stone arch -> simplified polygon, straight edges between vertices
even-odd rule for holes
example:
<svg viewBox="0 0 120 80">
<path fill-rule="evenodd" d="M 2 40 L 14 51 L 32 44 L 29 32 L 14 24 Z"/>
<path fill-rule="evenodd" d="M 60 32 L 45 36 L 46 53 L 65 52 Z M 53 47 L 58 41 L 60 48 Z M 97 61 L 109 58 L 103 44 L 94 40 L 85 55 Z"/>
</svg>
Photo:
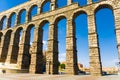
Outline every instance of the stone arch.
<svg viewBox="0 0 120 80">
<path fill-rule="evenodd" d="M 14 36 L 13 43 L 12 47 L 13 46 L 11 54 L 10 63 L 12 63 L 16 64 L 17 62 L 19 49 L 20 39 L 20 34 L 23 29 L 24 28 L 21 27 L 17 28 L 14 32 Z"/>
<path fill-rule="evenodd" d="M 102 5 L 99 5 L 95 8 L 94 13 L 94 14 L 98 12 L 96 11 L 100 11 L 99 10 L 104 8 L 108 8 L 112 10 L 113 10 L 113 6 L 109 4 L 100 4 Z"/>
<path fill-rule="evenodd" d="M 58 57 L 58 30 L 57 25 L 58 21 L 65 18 L 66 19 L 65 15 L 64 17 L 63 15 L 64 14 L 55 16 L 54 20 L 51 20 L 50 26 L 48 27 L 50 27 L 49 32 L 49 33 L 48 48 L 46 58 L 46 73 L 49 74 L 58 74 L 58 68 L 59 64 Z"/>
<path fill-rule="evenodd" d="M 48 4 L 49 2 L 49 5 L 51 0 L 44 0 L 41 5 L 41 9 L 40 13 L 50 11 L 50 5 L 47 6 L 49 6 L 49 10 L 45 11 L 43 9 L 44 5 Z"/>
<path fill-rule="evenodd" d="M 15 26 L 16 19 L 16 15 L 17 16 L 15 12 L 12 12 L 9 17 L 8 19 L 8 23 L 7 27 L 9 28 Z M 13 18 L 15 19 L 12 19 Z"/>
<path fill-rule="evenodd" d="M 26 11 L 26 9 L 23 9 L 19 11 L 18 16 L 18 23 L 21 24 L 22 24 L 22 20 L 23 18 L 24 20 L 23 24 L 24 23 L 25 23 Z M 23 14 L 25 15 L 22 15 Z"/>
<path fill-rule="evenodd" d="M 104 48 L 103 50 L 103 43 L 104 45 L 109 43 L 109 42 L 104 42 L 106 41 L 102 42 L 103 38 L 101 36 L 104 34 L 104 35 L 105 37 L 107 35 L 108 38 L 110 38 L 109 36 L 113 36 L 115 29 L 115 23 L 116 22 L 112 21 L 114 23 L 112 23 L 114 27 L 114 31 L 112 27 L 108 27 L 110 29 L 106 30 L 106 28 L 107 26 L 102 25 L 101 27 L 104 26 L 102 30 L 101 29 L 100 31 L 99 24 L 97 22 L 97 16 L 98 18 L 97 13 L 100 11 L 104 12 L 101 10 L 104 9 L 109 9 L 109 11 L 111 11 L 109 15 L 107 16 L 112 17 L 111 20 L 113 18 L 114 21 L 114 17 L 113 6 L 109 4 L 102 4 L 98 6 L 97 7 L 95 10 L 95 16 L 94 14 L 95 18 L 96 22 L 95 20 L 96 26 L 96 31 L 98 35 L 99 40 L 98 41 L 100 49 L 100 54 L 101 56 L 100 57 L 103 62 L 102 63 L 104 66 L 102 66 L 102 68 L 107 66 L 106 65 L 106 64 L 104 64 L 105 59 L 104 61 L 103 61 L 104 57 L 102 57 L 104 52 L 103 52 L 104 49 L 108 51 L 105 52 L 107 53 L 109 51 L 113 49 L 114 49 L 113 51 L 115 52 L 115 48 L 116 48 L 117 44 L 114 43 L 113 45 L 113 42 L 111 39 L 110 42 L 111 43 L 112 43 L 112 48 L 111 47 L 111 46 L 104 46 Z M 115 34 L 114 37 L 111 38 L 115 40 L 113 41 L 115 42 L 116 40 L 115 41 L 116 37 Z M 105 31 L 106 31 L 108 31 L 106 32 L 110 34 L 106 34 L 105 35 Z M 109 50 L 105 47 L 109 47 L 110 50 Z M 110 57 L 111 53 L 114 53 L 112 52 L 112 50 L 111 52 L 109 55 Z M 112 16 L 108 16 L 111 14 L 112 14 Z M 108 22 L 106 25 L 109 24 Z M 105 54 L 104 54 L 104 55 L 108 56 Z M 100 22 L 102 22 L 103 24 L 103 21 Z M 104 31 L 104 32 L 101 32 L 103 31 Z M 100 34 L 102 33 L 103 33 L 103 34 Z M 102 48 L 101 46 L 102 44 Z M 113 46 L 114 46 L 115 46 L 114 48 Z M 108 59 L 110 60 L 110 58 Z M 107 63 L 107 59 L 106 62 Z M 111 65 L 112 63 L 111 61 Z M 104 23 L 105 21 L 106 22 L 105 20 Z M 112 61 L 112 59 L 111 60 Z"/>
<path fill-rule="evenodd" d="M 38 8 L 38 5 L 36 4 L 34 4 L 30 6 L 29 11 L 29 13 L 32 9 L 33 8 L 37 6 Z"/>
<path fill-rule="evenodd" d="M 30 44 L 30 37 L 31 33 L 30 32 L 33 27 L 35 28 L 35 25 L 33 24 L 29 24 L 27 28 L 26 29 L 26 37 L 25 42 L 30 45 L 29 42 Z"/>
<path fill-rule="evenodd" d="M 45 61 L 46 57 L 45 59 L 46 56 L 45 55 L 43 60 L 43 28 L 44 24 L 48 22 L 47 20 L 41 20 L 40 24 L 35 28 L 35 35 L 34 42 L 31 48 L 31 60 L 30 71 L 29 69 L 30 73 L 43 73 L 44 71 L 43 72 L 44 67 L 45 63 L 44 65 Z M 36 55 L 36 59 L 35 57 Z M 34 49 L 36 50 L 33 50 Z"/>
<path fill-rule="evenodd" d="M 0 26 L 0 30 L 3 30 L 6 26 L 7 20 L 7 16 L 5 16 L 7 15 L 3 16 L 0 22 L 1 23 Z M 5 20 L 6 20 L 6 21 L 5 22 Z"/>
<path fill-rule="evenodd" d="M 54 24 L 55 24 L 61 20 L 62 19 L 67 19 L 67 17 L 63 14 L 61 15 L 56 16 L 54 20 Z"/>
<path fill-rule="evenodd" d="M 43 56 L 43 62 L 42 69 L 42 73 L 45 72 L 47 71 L 45 70 L 46 68 L 46 52 L 48 51 L 44 50 L 44 45 L 45 47 L 44 43 L 44 37 L 46 37 L 49 35 L 43 34 L 48 30 L 46 29 L 44 29 L 46 26 L 45 25 L 50 22 L 48 20 L 44 20 L 40 23 L 39 27 L 38 31 L 39 29 L 39 33 L 38 36 L 39 34 L 39 39 L 37 39 L 41 42 L 40 43 L 39 47 L 41 48 L 40 55 L 41 56 Z M 46 41 L 46 39 L 47 39 L 48 42 L 48 38 L 47 37 L 45 40 Z M 49 25 L 47 27 L 48 28 L 49 31 Z M 49 33 L 49 32 L 48 31 L 48 33 Z M 46 45 L 47 47 L 47 44 Z M 46 43 L 47 43 L 47 42 L 46 42 Z"/>
<path fill-rule="evenodd" d="M 1 56 L 2 62 L 5 62 L 7 57 L 9 45 L 10 45 L 10 41 L 12 32 L 11 28 L 9 31 L 8 29 L 4 36 L 3 49 L 2 47 Z"/>
<path fill-rule="evenodd" d="M 56 40 L 58 40 L 58 37 L 57 39 L 58 35 L 58 26 L 57 25 L 60 20 L 65 19 L 67 20 L 67 17 L 64 15 L 60 15 L 56 17 L 54 23 L 56 34 L 55 33 L 56 37 L 57 35 Z"/>
<path fill-rule="evenodd" d="M 45 23 L 49 23 L 49 21 L 48 20 L 44 20 L 40 23 L 39 28 L 42 28 Z"/>
<path fill-rule="evenodd" d="M 26 29 L 26 31 L 28 31 L 33 27 L 31 26 L 35 26 L 35 24 L 34 23 L 30 24 L 29 24 Z"/>
<path fill-rule="evenodd" d="M 25 10 L 26 12 L 26 9 L 21 9 L 18 13 L 19 15 Z"/>
<path fill-rule="evenodd" d="M 72 20 L 76 18 L 78 15 L 82 14 L 86 14 L 86 15 L 88 14 L 84 11 L 78 11 L 74 12 L 74 14 L 72 16 Z"/>
<path fill-rule="evenodd" d="M 30 43 L 31 33 L 31 29 L 36 26 L 33 24 L 29 24 L 26 29 L 25 32 L 25 37 L 22 37 L 22 39 L 25 38 L 24 42 L 22 42 L 26 45 L 24 45 L 24 49 L 25 51 L 23 53 L 22 66 L 23 64 L 22 68 L 25 69 L 29 69 L 31 61 L 31 56 L 30 51 L 31 47 Z"/>
<path fill-rule="evenodd" d="M 31 21 L 33 16 L 37 15 L 38 13 L 38 6 L 39 5 L 35 4 L 33 5 L 29 8 L 28 15 L 28 20 Z M 36 8 L 35 14 L 33 15 L 32 16 L 32 11 Z"/>
<path fill-rule="evenodd" d="M 41 8 L 46 2 L 50 1 L 51 2 L 53 0 L 44 0 L 42 1 L 41 2 Z"/>
<path fill-rule="evenodd" d="M 89 52 L 88 39 L 89 41 L 88 36 L 88 24 L 87 26 L 88 22 L 88 16 L 86 12 L 82 10 L 74 12 L 74 13 L 72 17 L 72 23 L 75 39 L 76 37 L 76 44 L 77 56 L 77 60 L 78 70 L 80 70 L 80 66 L 79 65 L 85 66 L 83 67 L 85 68 L 89 68 L 90 67 L 90 63 L 89 58 L 90 60 L 89 54 L 90 56 Z"/>
<path fill-rule="evenodd" d="M 60 59 L 60 55 L 66 55 L 66 51 L 67 49 L 65 43 L 66 45 L 66 41 L 67 33 L 66 35 L 67 29 L 67 20 L 66 16 L 62 15 L 61 15 L 59 16 L 55 19 L 54 26 L 55 30 L 54 28 L 55 31 L 54 36 L 56 38 L 54 38 L 56 42 L 55 41 L 56 45 L 56 49 L 55 47 L 56 54 L 55 52 L 56 56 L 55 57 L 55 61 L 56 67 L 55 65 L 56 68 L 56 72 L 58 68 L 58 72 L 59 72 L 58 65 L 59 67 L 58 63 L 59 65 L 59 61 L 62 61 Z M 63 52 L 59 49 L 61 48 L 64 47 Z M 64 23 L 63 26 L 58 25 L 62 23 L 61 22 Z M 64 56 L 65 62 L 66 60 L 66 58 L 68 57 Z M 62 33 L 61 35 L 61 31 L 63 31 Z M 64 35 L 63 36 L 63 34 L 64 34 Z M 61 37 L 61 36 L 62 36 L 63 37 Z M 61 39 L 62 38 L 62 41 Z M 62 46 L 61 47 L 61 45 L 62 45 Z"/>
</svg>

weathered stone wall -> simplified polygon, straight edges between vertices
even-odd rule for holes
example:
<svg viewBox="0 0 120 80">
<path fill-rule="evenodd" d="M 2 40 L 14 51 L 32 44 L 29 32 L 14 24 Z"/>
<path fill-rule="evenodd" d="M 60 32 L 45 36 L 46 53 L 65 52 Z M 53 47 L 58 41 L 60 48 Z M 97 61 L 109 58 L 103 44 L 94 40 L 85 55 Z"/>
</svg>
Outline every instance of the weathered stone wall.
<svg viewBox="0 0 120 80">
<path fill-rule="evenodd" d="M 58 37 L 57 33 L 58 33 L 56 25 L 59 20 L 65 18 L 66 18 L 67 22 L 66 47 L 66 74 L 78 74 L 77 69 L 78 69 L 77 64 L 77 53 L 76 46 L 75 27 L 73 21 L 76 16 L 83 13 L 87 14 L 88 18 L 88 28 L 89 32 L 88 36 L 89 42 L 89 49 L 90 63 L 90 67 L 91 75 L 100 76 L 102 75 L 102 67 L 101 63 L 99 47 L 98 38 L 98 34 L 96 30 L 95 19 L 95 14 L 99 9 L 106 8 L 110 8 L 113 12 L 114 17 L 115 21 L 115 28 L 117 41 L 118 45 L 117 44 L 119 55 L 119 59 L 120 57 L 120 8 L 120 1 L 118 0 L 100 0 L 99 2 L 93 3 L 92 4 L 92 0 L 88 0 L 88 4 L 87 5 L 82 7 L 80 5 L 79 7 L 77 3 L 72 3 L 72 0 L 68 0 L 68 5 L 62 8 L 57 9 L 56 0 L 51 0 L 51 10 L 48 12 L 44 13 L 43 14 L 41 9 L 43 4 L 49 0 L 32 0 L 30 1 L 0 13 L 0 61 L 10 63 L 14 63 L 18 64 L 20 69 L 29 69 L 30 74 L 31 73 L 42 73 L 43 57 L 42 43 L 43 33 L 42 26 L 45 22 L 49 22 L 49 31 L 48 48 L 46 58 L 46 73 L 49 74 L 58 74 L 58 42 L 57 37 Z M 24 24 L 20 24 L 20 19 L 19 15 L 22 10 L 26 10 L 26 21 Z M 32 45 L 31 48 L 29 42 L 30 40 L 30 29 L 33 27 L 31 26 L 35 26 L 34 40 Z M 37 15 L 32 18 L 32 20 L 30 20 L 30 12 L 33 6 L 38 6 Z M 16 16 L 15 26 L 12 28 L 10 28 L 10 18 L 13 13 L 14 13 L 18 16 Z M 7 19 L 7 24 L 6 28 L 2 31 L 2 25 L 3 21 L 2 21 L 5 16 Z M 23 30 L 21 42 L 19 44 L 19 34 L 20 30 Z"/>
</svg>

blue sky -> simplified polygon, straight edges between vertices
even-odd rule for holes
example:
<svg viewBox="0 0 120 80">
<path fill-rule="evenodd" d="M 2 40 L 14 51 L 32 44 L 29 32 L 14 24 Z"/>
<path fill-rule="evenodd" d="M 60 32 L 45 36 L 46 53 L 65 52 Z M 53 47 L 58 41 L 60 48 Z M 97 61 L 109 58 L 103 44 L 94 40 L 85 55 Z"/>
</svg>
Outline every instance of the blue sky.
<svg viewBox="0 0 120 80">
<path fill-rule="evenodd" d="M 114 67 L 115 65 L 115 63 L 118 59 L 118 54 L 116 46 L 116 39 L 114 29 L 115 31 L 114 18 L 112 12 L 110 9 L 104 8 L 106 9 L 102 9 L 96 13 L 96 25 L 99 37 L 100 48 L 101 58 L 103 66 L 104 67 Z M 87 15 L 85 14 L 80 14 L 82 15 L 78 15 L 74 20 L 76 24 L 75 26 L 76 28 L 77 47 L 78 55 L 78 61 L 84 65 L 86 67 L 90 66 L 89 65 L 89 60 L 88 43 L 88 34 Z M 59 44 L 59 60 L 61 61 L 65 61 L 66 52 L 64 51 L 66 50 L 65 47 L 66 27 L 66 19 L 64 19 L 58 22 L 58 32 L 59 38 L 58 36 Z M 0 0 L 0 12 L 1 12 L 22 3 L 27 2 L 27 0 Z M 44 33 L 42 34 L 46 35 L 43 37 L 44 49 L 45 51 L 47 48 L 48 33 L 49 27 L 49 23 L 48 23 L 43 26 Z M 78 2 L 80 6 L 85 6 L 87 2 L 86 0 L 73 0 L 73 2 Z M 66 0 L 58 0 L 58 7 L 60 8 L 66 5 Z M 49 1 L 43 8 L 43 12 L 45 12 L 49 10 L 49 6 L 48 8 L 49 4 L 50 6 Z M 35 37 L 32 35 L 31 43 L 33 41 L 33 37 Z M 34 31 L 34 27 L 31 31 L 32 34 Z M 95 2 L 99 0 L 93 0 Z M 35 10 L 32 11 L 35 12 Z M 35 14 L 34 12 L 33 16 Z M 64 1 L 64 3 L 62 2 Z"/>
</svg>

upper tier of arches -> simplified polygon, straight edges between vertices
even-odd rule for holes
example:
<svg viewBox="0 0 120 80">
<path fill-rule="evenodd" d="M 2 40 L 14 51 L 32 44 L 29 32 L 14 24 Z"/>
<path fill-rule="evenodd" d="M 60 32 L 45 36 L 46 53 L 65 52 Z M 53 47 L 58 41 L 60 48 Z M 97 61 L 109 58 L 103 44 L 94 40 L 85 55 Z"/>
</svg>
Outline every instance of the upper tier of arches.
<svg viewBox="0 0 120 80">
<path fill-rule="evenodd" d="M 21 5 L 17 6 L 14 8 L 8 10 L 1 13 L 0 14 L 0 30 L 2 30 L 15 27 L 15 26 L 19 26 L 19 25 L 33 21 L 35 20 L 32 18 L 38 15 L 41 15 L 40 18 L 38 19 L 42 18 L 41 19 L 48 16 L 53 16 L 53 14 L 50 13 L 53 13 L 55 14 L 55 16 L 59 14 L 66 14 L 70 17 L 73 18 L 76 16 L 74 15 L 81 13 L 81 12 L 86 14 L 89 15 L 94 14 L 100 9 L 105 7 L 109 8 L 113 10 L 115 7 L 116 9 L 116 6 L 120 4 L 120 2 L 118 3 L 114 3 L 118 0 L 111 1 L 113 0 L 98 0 L 101 1 L 95 4 L 94 2 L 93 6 L 89 6 L 90 2 L 91 1 L 92 3 L 92 0 L 89 0 L 88 1 L 89 4 L 87 6 L 83 7 L 77 6 L 79 5 L 72 4 L 74 2 L 71 0 L 67 0 L 67 4 L 66 7 L 64 7 L 63 11 L 62 11 L 59 9 L 58 8 L 60 7 L 57 7 L 57 0 L 43 0 L 41 1 L 36 0 L 28 2 L 27 2 Z M 45 15 L 44 13 L 45 13 L 43 9 L 43 7 L 48 3 L 50 4 L 48 5 L 50 9 L 51 10 L 49 10 L 46 12 L 51 14 L 46 15 L 48 14 Z M 67 12 L 66 11 L 69 11 L 70 13 L 70 9 L 71 10 L 72 16 L 69 16 L 69 13 L 68 15 Z M 73 5 L 74 6 L 70 8 L 72 9 L 68 8 L 71 6 Z M 56 10 L 56 12 L 51 12 L 53 9 L 53 11 Z M 42 15 L 44 15 L 46 16 L 41 17 Z M 24 22 L 22 22 L 23 20 L 21 19 L 24 19 Z M 63 13 L 64 12 L 66 12 L 67 13 Z M 70 5 L 71 3 L 72 5 Z M 23 15 L 24 13 L 24 17 Z"/>
</svg>

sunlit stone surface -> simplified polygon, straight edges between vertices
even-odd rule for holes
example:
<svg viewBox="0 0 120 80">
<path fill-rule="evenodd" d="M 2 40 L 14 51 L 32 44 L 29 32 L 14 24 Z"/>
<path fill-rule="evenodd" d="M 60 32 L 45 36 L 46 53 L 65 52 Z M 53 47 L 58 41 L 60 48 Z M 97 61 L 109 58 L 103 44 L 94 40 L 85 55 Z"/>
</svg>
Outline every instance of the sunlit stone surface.
<svg viewBox="0 0 120 80">
<path fill-rule="evenodd" d="M 72 3 L 72 0 L 68 0 L 68 5 L 59 9 L 57 7 L 56 0 L 51 0 L 51 10 L 48 12 L 44 13 L 40 12 L 42 11 L 41 6 L 48 0 L 30 0 L 30 1 L 3 12 L 0 13 L 0 21 L 1 19 L 0 26 L 0 60 L 1 64 L 0 64 L 2 71 L 4 68 L 6 72 L 10 70 L 13 71 L 25 70 L 29 70 L 29 73 L 43 73 L 43 64 L 46 64 L 46 74 L 58 74 L 58 42 L 57 37 L 58 39 L 56 23 L 61 19 L 66 18 L 67 22 L 66 49 L 66 74 L 71 75 L 78 75 L 77 56 L 76 44 L 75 29 L 73 19 L 79 14 L 86 13 L 88 16 L 88 29 L 89 35 L 88 33 L 89 43 L 89 47 L 90 67 L 90 71 L 91 75 L 96 76 L 102 76 L 102 68 L 101 63 L 99 45 L 98 40 L 98 34 L 96 30 L 95 17 L 95 12 L 102 8 L 109 8 L 113 10 L 115 23 L 115 29 L 117 41 L 117 45 L 119 56 L 120 59 L 120 0 L 100 0 L 99 2 L 92 4 L 92 0 L 88 0 L 88 4 L 85 6 L 81 7 L 76 3 Z M 50 23 L 49 27 L 49 31 L 48 48 L 46 55 L 46 59 L 44 62 L 43 57 L 42 42 L 43 31 L 41 27 L 46 22 Z M 24 8 L 26 11 L 26 20 L 25 24 L 20 24 L 20 13 Z M 30 46 L 29 42 L 30 40 L 30 31 L 33 25 L 34 27 L 35 25 L 35 32 L 33 44 Z M 34 6 L 38 7 L 36 16 L 32 17 L 32 21 L 30 17 L 30 12 Z M 14 28 L 10 28 L 11 23 L 11 19 L 10 19 L 13 14 L 16 14 L 16 19 Z M 6 27 L 3 31 L 2 29 L 2 21 L 4 17 L 7 17 Z M 19 34 L 20 30 L 23 30 L 22 37 L 20 44 L 18 44 L 19 42 Z"/>
</svg>

